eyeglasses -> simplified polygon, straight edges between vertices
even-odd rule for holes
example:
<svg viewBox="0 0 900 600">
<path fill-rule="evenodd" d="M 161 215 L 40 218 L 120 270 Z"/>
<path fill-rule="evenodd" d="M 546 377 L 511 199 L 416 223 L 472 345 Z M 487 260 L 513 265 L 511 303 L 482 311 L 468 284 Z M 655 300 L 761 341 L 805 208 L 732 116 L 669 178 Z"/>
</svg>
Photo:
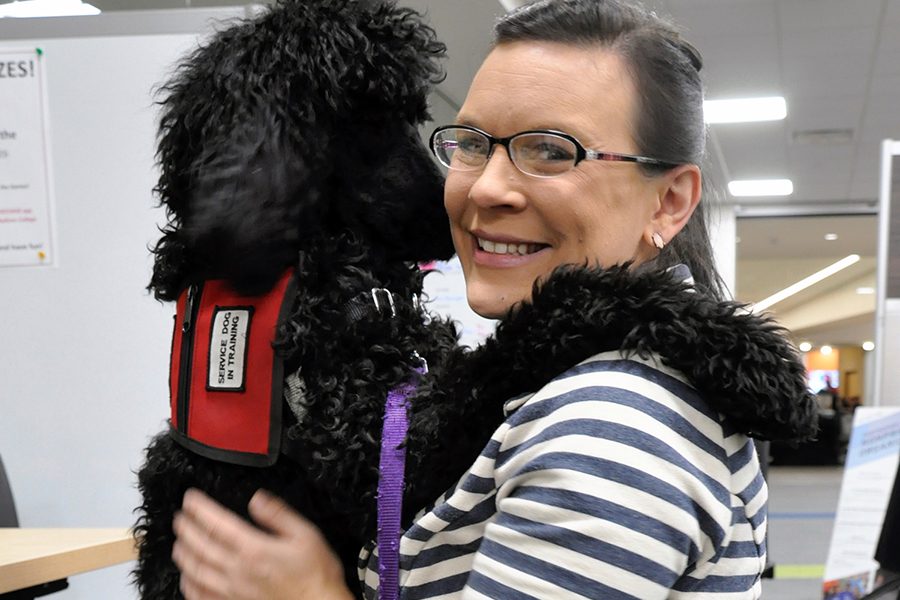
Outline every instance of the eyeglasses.
<svg viewBox="0 0 900 600">
<path fill-rule="evenodd" d="M 630 162 L 658 166 L 671 169 L 679 164 L 646 157 L 626 154 L 603 152 L 587 149 L 574 137 L 562 132 L 550 130 L 528 130 L 503 138 L 497 138 L 477 128 L 464 125 L 449 125 L 435 128 L 430 140 L 431 149 L 440 162 L 449 169 L 461 171 L 476 171 L 484 168 L 491 156 L 495 146 L 500 145 L 505 148 L 512 162 L 520 171 L 531 176 L 547 178 L 559 176 L 572 169 L 584 159 L 594 160 Z"/>
</svg>

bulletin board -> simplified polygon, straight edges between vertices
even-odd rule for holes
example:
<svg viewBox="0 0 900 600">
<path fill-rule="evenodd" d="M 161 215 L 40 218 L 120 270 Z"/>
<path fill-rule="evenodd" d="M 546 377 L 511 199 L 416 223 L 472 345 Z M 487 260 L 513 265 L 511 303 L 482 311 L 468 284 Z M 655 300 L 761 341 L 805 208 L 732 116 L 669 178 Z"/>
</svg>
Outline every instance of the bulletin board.
<svg viewBox="0 0 900 600">
<path fill-rule="evenodd" d="M 53 188 L 51 178 L 49 142 L 49 128 L 43 51 L 39 48 L 24 48 L 6 49 L 0 48 L 0 267 L 52 265 L 55 258 L 53 239 Z"/>
</svg>

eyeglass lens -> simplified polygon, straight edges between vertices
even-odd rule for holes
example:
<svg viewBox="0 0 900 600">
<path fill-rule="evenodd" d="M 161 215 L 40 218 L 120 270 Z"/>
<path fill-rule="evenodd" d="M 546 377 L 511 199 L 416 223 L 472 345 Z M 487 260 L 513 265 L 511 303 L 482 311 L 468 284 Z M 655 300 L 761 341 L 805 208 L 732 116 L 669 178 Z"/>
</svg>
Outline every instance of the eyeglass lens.
<svg viewBox="0 0 900 600">
<path fill-rule="evenodd" d="M 573 142 L 563 137 L 548 133 L 523 133 L 512 138 L 508 145 L 510 157 L 515 166 L 527 174 L 545 177 L 559 175 L 574 167 L 577 155 L 577 148 Z M 490 140 L 482 134 L 473 130 L 451 128 L 438 133 L 435 139 L 435 149 L 438 159 L 449 168 L 457 170 L 476 170 L 484 167 L 489 157 L 490 147 Z"/>
</svg>

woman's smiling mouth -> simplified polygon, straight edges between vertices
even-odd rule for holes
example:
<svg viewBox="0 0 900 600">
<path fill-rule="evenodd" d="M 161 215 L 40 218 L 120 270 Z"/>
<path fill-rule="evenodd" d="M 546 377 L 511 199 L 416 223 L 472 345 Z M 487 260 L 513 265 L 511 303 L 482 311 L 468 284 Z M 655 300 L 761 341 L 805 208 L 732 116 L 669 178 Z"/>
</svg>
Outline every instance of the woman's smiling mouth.
<svg viewBox="0 0 900 600">
<path fill-rule="evenodd" d="M 528 262 L 543 250 L 551 248 L 548 244 L 517 239 L 507 236 L 490 235 L 480 231 L 472 233 L 473 239 L 473 259 L 476 264 L 494 267 L 512 267 Z"/>
<path fill-rule="evenodd" d="M 513 243 L 495 242 L 478 237 L 476 237 L 478 248 L 488 253 L 495 254 L 524 255 L 532 254 L 538 251 L 547 245 L 532 243 Z"/>
</svg>

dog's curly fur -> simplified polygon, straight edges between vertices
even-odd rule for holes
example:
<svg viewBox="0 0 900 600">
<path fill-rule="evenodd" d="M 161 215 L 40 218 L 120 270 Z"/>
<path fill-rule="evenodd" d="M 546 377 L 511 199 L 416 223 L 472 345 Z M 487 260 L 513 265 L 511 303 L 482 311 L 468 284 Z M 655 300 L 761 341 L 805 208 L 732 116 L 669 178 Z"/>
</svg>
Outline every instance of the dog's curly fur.
<svg viewBox="0 0 900 600">
<path fill-rule="evenodd" d="M 211 279 L 227 279 L 240 294 L 256 294 L 269 290 L 286 267 L 296 266 L 300 281 L 291 313 L 275 342 L 288 374 L 298 373 L 305 388 L 299 420 L 287 417 L 284 436 L 291 446 L 291 458 L 282 455 L 273 467 L 259 468 L 220 463 L 189 452 L 164 432 L 151 441 L 137 481 L 143 499 L 135 529 L 141 548 L 134 578 L 141 597 L 157 600 L 180 598 L 177 570 L 172 562 L 172 519 L 188 486 L 202 489 L 245 518 L 248 500 L 259 487 L 273 491 L 319 525 L 343 562 L 348 583 L 356 587 L 355 560 L 362 543 L 372 535 L 381 417 L 387 391 L 408 380 L 415 350 L 434 364 L 456 344 L 456 331 L 448 322 L 426 318 L 411 301 L 398 301 L 396 318 L 355 318 L 346 308 L 376 287 L 390 289 L 399 300 L 421 293 L 423 277 L 415 262 L 450 258 L 452 247 L 442 201 L 443 180 L 418 135 L 417 126 L 427 119 L 426 93 L 442 74 L 439 63 L 445 49 L 416 13 L 385 0 L 283 0 L 259 17 L 238 23 L 220 32 L 185 59 L 163 91 L 158 152 L 161 174 L 157 190 L 169 218 L 157 246 L 150 288 L 159 300 L 174 301 L 186 287 Z"/>
<path fill-rule="evenodd" d="M 817 433 L 816 404 L 807 387 L 804 366 L 784 330 L 768 316 L 752 314 L 740 303 L 721 301 L 716 295 L 674 279 L 667 271 L 644 270 L 638 273 L 627 264 L 604 269 L 570 266 L 560 267 L 543 282 L 535 285 L 531 302 L 523 304 L 499 323 L 496 333 L 472 352 L 455 351 L 424 380 L 411 401 L 407 467 L 409 473 L 404 517 L 409 523 L 417 509 L 432 502 L 449 489 L 472 464 L 496 428 L 504 421 L 503 406 L 506 400 L 536 391 L 579 362 L 601 352 L 617 350 L 644 357 L 655 355 L 666 365 L 681 372 L 713 409 L 722 415 L 727 426 L 759 439 L 798 441 L 810 440 Z M 436 457 L 440 457 L 442 470 L 430 468 Z"/>
</svg>

